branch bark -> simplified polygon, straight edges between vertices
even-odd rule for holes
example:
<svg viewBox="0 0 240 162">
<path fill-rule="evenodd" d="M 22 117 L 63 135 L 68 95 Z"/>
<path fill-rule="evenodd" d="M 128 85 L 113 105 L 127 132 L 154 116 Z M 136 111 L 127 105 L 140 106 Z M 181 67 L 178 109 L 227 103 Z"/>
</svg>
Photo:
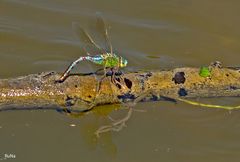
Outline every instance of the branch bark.
<svg viewBox="0 0 240 162">
<path fill-rule="evenodd" d="M 240 96 L 240 72 L 238 68 L 231 68 L 211 67 L 211 77 L 201 77 L 199 74 L 200 68 L 188 67 L 183 67 L 170 70 L 146 72 L 133 72 L 122 75 L 122 79 L 118 79 L 121 84 L 114 85 L 111 81 L 110 77 L 106 77 L 103 81 L 99 92 L 96 91 L 98 81 L 94 75 L 71 75 L 62 83 L 58 83 L 54 82 L 60 77 L 60 74 L 56 72 L 45 72 L 37 74 L 33 74 L 16 78 L 0 80 L 0 110 L 19 109 L 38 109 L 42 108 L 47 109 L 65 108 L 67 107 L 73 110 L 80 111 L 85 111 L 97 105 L 112 104 L 132 101 L 145 92 L 151 90 L 151 94 L 145 96 L 141 101 L 153 101 L 161 99 L 193 98 L 202 97 Z"/>
</svg>

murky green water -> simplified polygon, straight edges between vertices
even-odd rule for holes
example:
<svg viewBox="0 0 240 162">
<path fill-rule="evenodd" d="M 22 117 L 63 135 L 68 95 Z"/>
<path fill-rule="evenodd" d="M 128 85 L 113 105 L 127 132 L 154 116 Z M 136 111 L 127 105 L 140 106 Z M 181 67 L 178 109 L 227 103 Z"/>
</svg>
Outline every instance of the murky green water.
<svg viewBox="0 0 240 162">
<path fill-rule="evenodd" d="M 207 65 L 211 62 L 217 60 L 221 61 L 227 66 L 239 66 L 240 52 L 240 1 L 230 0 L 188 0 L 128 1 L 124 0 L 120 1 L 58 0 L 41 1 L 33 0 L 0 0 L 0 78 L 12 77 L 51 70 L 63 71 L 69 63 L 80 55 L 79 42 L 72 29 L 71 24 L 74 20 L 86 27 L 95 22 L 95 12 L 101 12 L 111 28 L 111 39 L 115 49 L 122 55 L 128 59 L 130 63 L 126 70 L 170 68 L 181 66 L 196 66 Z M 12 154 L 17 157 L 6 159 L 19 162 L 31 162 L 54 161 L 58 162 L 73 161 L 105 161 L 128 162 L 163 161 L 167 162 L 178 161 L 210 162 L 240 161 L 240 112 L 195 107 L 182 103 L 174 104 L 169 102 L 140 103 L 135 108 L 147 110 L 145 113 L 135 112 L 125 128 L 120 133 L 109 133 L 102 135 L 100 139 L 94 138 L 93 133 L 98 127 L 108 122 L 107 117 L 98 113 L 92 113 L 80 118 L 72 118 L 53 111 L 13 111 L 0 113 L 0 158 Z M 235 105 L 240 104 L 239 98 L 223 98 L 219 99 L 206 99 L 200 100 L 207 103 L 230 104 Z M 81 72 L 89 71 L 89 67 L 86 63 L 78 67 Z M 111 114 L 116 118 L 124 117 L 125 110 Z"/>
</svg>

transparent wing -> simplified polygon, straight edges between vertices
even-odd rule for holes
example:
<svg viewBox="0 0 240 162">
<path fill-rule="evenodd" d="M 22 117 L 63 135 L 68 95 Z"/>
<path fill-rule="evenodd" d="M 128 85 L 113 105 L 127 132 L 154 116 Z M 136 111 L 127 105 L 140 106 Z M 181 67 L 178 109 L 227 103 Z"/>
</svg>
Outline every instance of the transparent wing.
<svg viewBox="0 0 240 162">
<path fill-rule="evenodd" d="M 73 22 L 72 25 L 72 27 L 75 32 L 80 40 L 80 42 L 84 44 L 84 46 L 82 47 L 86 52 L 87 50 L 87 46 L 90 46 L 96 48 L 99 52 L 99 54 L 104 53 L 106 53 L 106 51 L 97 44 L 93 39 L 88 32 L 81 27 L 79 23 L 75 22 Z"/>
<path fill-rule="evenodd" d="M 100 15 L 97 15 L 97 28 L 102 32 L 103 32 L 105 40 L 108 45 L 108 47 L 110 50 L 111 54 L 113 54 L 112 44 L 111 43 L 108 31 L 108 28 L 104 20 L 103 19 Z"/>
<path fill-rule="evenodd" d="M 90 50 L 89 47 L 93 47 L 99 51 L 98 54 L 102 54 L 106 53 L 106 50 L 96 43 L 89 33 L 83 28 L 81 26 L 78 22 L 73 22 L 72 25 L 74 31 L 77 35 L 80 41 L 81 47 L 81 48 L 87 56 L 88 55 L 92 55 L 94 58 L 94 56 Z M 97 16 L 97 20 L 96 22 L 97 28 L 99 31 L 99 35 L 100 33 L 103 37 L 106 44 L 107 42 L 112 54 L 112 46 L 110 41 L 108 32 L 107 27 L 102 17 L 101 16 Z M 95 77 L 97 77 L 97 75 L 102 75 L 99 73 L 104 73 L 103 68 L 105 67 L 101 67 L 101 71 L 100 69 L 95 72 Z M 92 72 L 94 72 L 92 64 L 90 63 L 91 64 L 87 65 L 90 70 L 91 68 Z"/>
<path fill-rule="evenodd" d="M 80 24 L 76 22 L 73 22 L 72 25 L 72 27 L 74 31 L 77 35 L 79 39 L 81 47 L 81 48 L 85 54 L 90 56 L 94 57 L 95 54 L 99 55 L 105 53 L 106 53 L 105 49 L 104 49 L 99 45 L 95 42 L 88 32 L 83 28 L 82 28 Z M 87 75 L 89 74 L 94 76 L 98 81 L 104 71 L 103 72 L 103 67 L 97 67 L 92 63 L 89 62 L 89 63 L 85 65 L 88 70 L 89 68 L 90 73 L 87 73 Z M 94 54 L 93 52 L 94 50 Z"/>
</svg>

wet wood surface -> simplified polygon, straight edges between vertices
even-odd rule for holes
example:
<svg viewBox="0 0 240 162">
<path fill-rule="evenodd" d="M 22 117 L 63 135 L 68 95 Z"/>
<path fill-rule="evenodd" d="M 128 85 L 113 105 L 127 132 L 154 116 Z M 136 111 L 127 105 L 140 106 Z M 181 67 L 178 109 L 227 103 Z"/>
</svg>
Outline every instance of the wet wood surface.
<svg viewBox="0 0 240 162">
<path fill-rule="evenodd" d="M 211 67 L 211 76 L 207 77 L 201 77 L 199 74 L 200 68 L 190 67 L 177 68 L 169 70 L 165 70 L 141 72 L 136 72 L 126 73 L 119 78 L 117 83 L 113 84 L 110 76 L 104 78 L 101 84 L 100 90 L 97 92 L 96 88 L 99 81 L 95 75 L 71 75 L 63 83 L 57 83 L 56 81 L 60 76 L 61 74 L 54 72 L 45 72 L 37 74 L 32 74 L 15 78 L 0 80 L 0 110 L 19 109 L 45 109 L 68 108 L 74 110 L 84 111 L 98 105 L 123 103 L 130 102 L 149 91 L 152 91 L 143 97 L 140 101 L 154 101 L 164 99 L 168 99 L 173 100 L 179 98 L 215 97 L 236 96 L 240 96 L 240 72 L 238 68 L 229 68 L 215 67 Z"/>
</svg>

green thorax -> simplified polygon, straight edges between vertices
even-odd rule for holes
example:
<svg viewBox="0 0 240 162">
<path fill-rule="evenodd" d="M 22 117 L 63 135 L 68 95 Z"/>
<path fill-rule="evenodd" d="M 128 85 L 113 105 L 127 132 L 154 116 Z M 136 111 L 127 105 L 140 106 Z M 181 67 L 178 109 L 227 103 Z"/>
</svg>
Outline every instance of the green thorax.
<svg viewBox="0 0 240 162">
<path fill-rule="evenodd" d="M 106 55 L 104 59 L 104 66 L 106 67 L 110 67 L 110 68 L 114 67 L 118 67 L 119 65 L 119 61 L 120 63 L 119 58 L 117 55 Z"/>
</svg>

